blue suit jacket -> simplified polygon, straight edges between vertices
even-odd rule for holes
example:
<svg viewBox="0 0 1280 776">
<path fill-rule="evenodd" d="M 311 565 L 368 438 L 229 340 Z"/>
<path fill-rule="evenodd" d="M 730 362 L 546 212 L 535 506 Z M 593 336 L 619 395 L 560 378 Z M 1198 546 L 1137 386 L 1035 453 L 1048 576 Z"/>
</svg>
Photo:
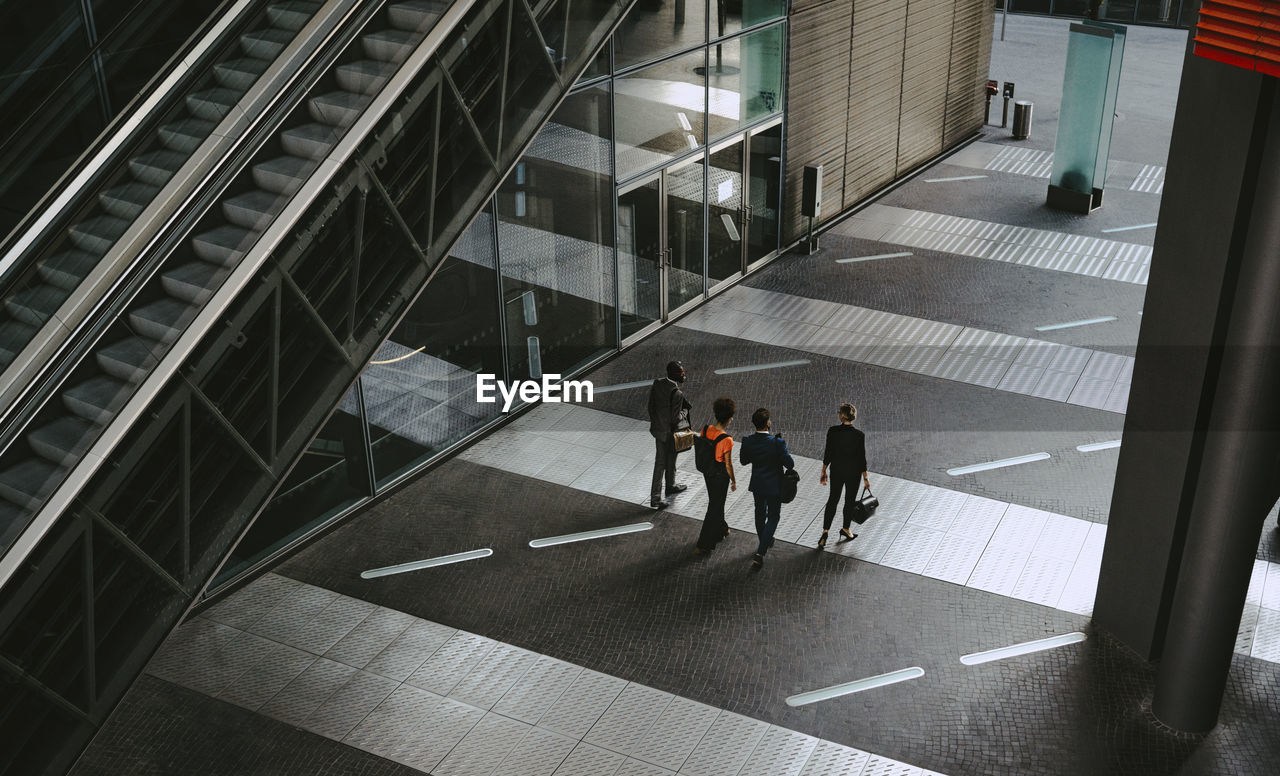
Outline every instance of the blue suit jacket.
<svg viewBox="0 0 1280 776">
<path fill-rule="evenodd" d="M 752 464 L 752 470 L 748 490 L 764 496 L 777 497 L 781 495 L 780 485 L 782 473 L 786 467 L 794 467 L 794 461 L 787 449 L 784 441 L 765 433 L 757 432 L 743 438 L 740 447 L 740 460 L 743 465 Z"/>
</svg>

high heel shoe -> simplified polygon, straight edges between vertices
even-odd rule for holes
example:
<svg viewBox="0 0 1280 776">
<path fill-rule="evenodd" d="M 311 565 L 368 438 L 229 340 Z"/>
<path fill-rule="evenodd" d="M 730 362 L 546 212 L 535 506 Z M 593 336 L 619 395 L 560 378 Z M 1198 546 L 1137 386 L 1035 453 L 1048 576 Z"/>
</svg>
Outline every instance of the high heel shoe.
<svg viewBox="0 0 1280 776">
<path fill-rule="evenodd" d="M 817 544 L 817 548 L 820 549 L 824 548 L 827 542 L 828 538 L 828 531 L 824 530 L 821 535 L 819 539 Z"/>
<path fill-rule="evenodd" d="M 851 540 L 856 538 L 857 534 L 852 533 L 846 528 L 842 528 L 839 532 L 841 537 L 845 540 Z"/>
</svg>

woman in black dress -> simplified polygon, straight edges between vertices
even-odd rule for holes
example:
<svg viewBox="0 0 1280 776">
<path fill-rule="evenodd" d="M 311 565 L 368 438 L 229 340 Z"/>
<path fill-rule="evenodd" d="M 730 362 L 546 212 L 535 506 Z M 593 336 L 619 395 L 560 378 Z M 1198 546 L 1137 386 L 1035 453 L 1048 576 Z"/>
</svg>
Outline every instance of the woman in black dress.
<svg viewBox="0 0 1280 776">
<path fill-rule="evenodd" d="M 869 490 L 864 433 L 851 424 L 856 417 L 856 409 L 852 404 L 844 403 L 839 408 L 840 424 L 830 428 L 827 433 L 822 466 L 819 482 L 822 486 L 828 483 L 830 466 L 830 479 L 831 491 L 825 507 L 823 530 L 817 546 L 821 548 L 825 546 L 842 490 L 846 492 L 843 512 L 843 528 L 839 531 L 842 538 L 849 541 L 857 536 L 850 531 L 853 517 L 853 505 L 857 498 L 859 474 Z"/>
</svg>

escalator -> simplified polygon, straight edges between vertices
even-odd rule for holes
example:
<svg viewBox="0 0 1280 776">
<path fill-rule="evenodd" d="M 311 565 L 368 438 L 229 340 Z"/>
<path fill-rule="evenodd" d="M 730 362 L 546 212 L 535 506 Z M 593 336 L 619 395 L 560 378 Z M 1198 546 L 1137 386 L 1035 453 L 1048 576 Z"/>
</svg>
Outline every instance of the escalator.
<svg viewBox="0 0 1280 776">
<path fill-rule="evenodd" d="M 278 55 L 295 57 L 251 113 L 238 106 L 182 120 L 237 122 L 225 138 L 213 129 L 220 153 L 203 156 L 198 181 L 178 167 L 165 181 L 136 179 L 136 157 L 122 158 L 113 175 L 105 218 L 147 220 L 149 237 L 108 248 L 111 280 L 76 282 L 63 307 L 92 282 L 91 301 L 7 410 L 0 432 L 0 655 L 0 774 L 64 773 L 293 467 L 366 364 L 631 5 L 629 0 L 353 0 L 341 9 L 329 3 L 288 3 L 308 18 Z M 119 187 L 138 192 L 143 210 L 122 209 Z M 33 264 L 47 295 L 69 290 L 52 282 Z M 178 199 L 154 190 L 177 181 L 187 187 Z M 226 101 L 185 101 L 188 109 Z M 303 45 L 318 34 L 324 45 Z"/>
</svg>

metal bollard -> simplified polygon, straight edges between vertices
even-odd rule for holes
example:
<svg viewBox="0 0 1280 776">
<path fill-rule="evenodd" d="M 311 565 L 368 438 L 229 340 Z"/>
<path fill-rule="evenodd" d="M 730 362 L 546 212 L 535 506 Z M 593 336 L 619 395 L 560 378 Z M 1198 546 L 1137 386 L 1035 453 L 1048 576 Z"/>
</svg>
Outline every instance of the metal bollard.
<svg viewBox="0 0 1280 776">
<path fill-rule="evenodd" d="M 1034 103 L 1030 101 L 1016 101 L 1014 105 L 1014 111 L 1012 131 L 1012 135 L 1013 139 L 1019 140 L 1028 139 L 1031 128 L 1032 112 Z"/>
</svg>

